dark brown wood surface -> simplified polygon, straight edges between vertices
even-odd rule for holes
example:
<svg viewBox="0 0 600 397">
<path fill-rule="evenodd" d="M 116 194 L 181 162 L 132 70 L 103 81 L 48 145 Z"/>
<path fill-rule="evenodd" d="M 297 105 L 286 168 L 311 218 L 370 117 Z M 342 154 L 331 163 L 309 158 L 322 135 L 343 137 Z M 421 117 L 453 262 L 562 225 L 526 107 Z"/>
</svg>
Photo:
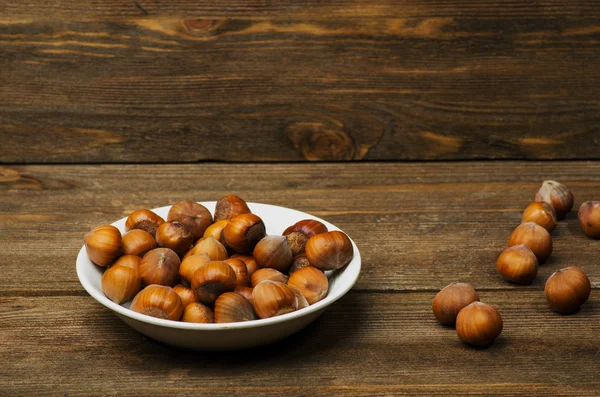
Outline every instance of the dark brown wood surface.
<svg viewBox="0 0 600 397">
<path fill-rule="evenodd" d="M 494 270 L 495 260 L 541 181 L 552 177 L 569 185 L 575 196 L 575 205 L 600 196 L 600 162 L 460 162 L 450 163 L 212 164 L 181 165 L 103 165 L 9 166 L 0 169 L 0 388 L 8 395 L 102 395 L 195 395 L 201 392 L 213 395 L 370 395 L 587 396 L 600 395 L 600 262 L 600 243 L 582 235 L 574 212 L 554 232 L 555 253 L 531 286 L 522 287 L 503 282 Z M 83 291 L 75 275 L 75 260 L 84 233 L 92 227 L 117 220 L 136 208 L 164 206 L 181 199 L 215 200 L 226 193 L 236 193 L 252 201 L 288 206 L 320 216 L 344 229 L 356 241 L 363 257 L 363 271 L 355 288 L 312 325 L 282 342 L 243 353 L 198 353 L 175 350 L 152 341 L 135 332 Z M 437 325 L 429 307 L 437 289 L 457 280 L 473 283 L 484 301 L 499 307 L 506 326 L 500 339 L 488 349 L 474 349 L 459 343 L 454 330 Z M 594 286 L 590 300 L 576 315 L 560 316 L 548 310 L 543 293 L 545 278 L 555 270 L 570 265 L 583 267 Z"/>
<path fill-rule="evenodd" d="M 327 1 L 216 1 L 107 0 L 87 2 L 26 0 L 0 2 L 0 163 L 60 163 L 242 161 L 484 159 L 600 159 L 600 104 L 597 93 L 600 82 L 600 7 L 595 1 L 431 1 L 351 0 Z"/>
</svg>

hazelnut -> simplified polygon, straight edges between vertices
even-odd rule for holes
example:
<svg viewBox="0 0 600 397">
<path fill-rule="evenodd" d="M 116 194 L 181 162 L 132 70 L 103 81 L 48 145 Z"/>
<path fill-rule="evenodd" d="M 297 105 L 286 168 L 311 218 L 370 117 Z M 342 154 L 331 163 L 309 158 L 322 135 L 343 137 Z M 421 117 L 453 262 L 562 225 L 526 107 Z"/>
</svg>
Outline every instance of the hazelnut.
<svg viewBox="0 0 600 397">
<path fill-rule="evenodd" d="M 575 312 L 588 300 L 591 290 L 591 284 L 584 271 L 576 267 L 569 267 L 560 270 L 551 275 L 548 279 L 545 286 L 545 292 L 546 298 L 552 310 L 558 313 L 567 314 Z"/>
<path fill-rule="evenodd" d="M 146 209 L 141 209 L 133 212 L 129 215 L 126 221 L 126 231 L 134 229 L 139 229 L 144 230 L 149 233 L 155 237 L 156 231 L 161 224 L 164 223 L 164 219 L 158 215 L 151 211 Z"/>
<path fill-rule="evenodd" d="M 498 259 L 496 264 L 498 272 L 507 280 L 519 284 L 530 284 L 536 277 L 538 270 L 538 262 L 536 256 L 526 245 L 522 244 L 507 248 L 507 249 L 502 252 Z"/>
<path fill-rule="evenodd" d="M 182 201 L 173 205 L 169 210 L 167 220 L 170 221 L 175 220 L 179 221 L 185 225 L 187 230 L 193 235 L 193 242 L 203 237 L 204 232 L 213 222 L 212 216 L 208 209 L 200 204 L 192 201 Z"/>
<path fill-rule="evenodd" d="M 315 235 L 326 232 L 328 231 L 327 227 L 319 221 L 310 219 L 306 219 L 300 221 L 289 227 L 281 234 L 287 238 L 292 251 L 292 255 L 295 256 L 304 252 L 305 250 L 305 246 L 308 240 Z"/>
<path fill-rule="evenodd" d="M 479 301 L 479 297 L 476 291 L 470 284 L 462 283 L 453 283 L 441 289 L 435 297 L 432 306 L 433 311 L 436 318 L 439 322 L 445 325 L 453 325 L 459 312 L 465 307 L 475 301 Z"/>
<path fill-rule="evenodd" d="M 545 228 L 550 233 L 554 230 L 557 224 L 557 220 L 555 212 L 551 205 L 545 202 L 533 202 L 526 208 L 523 214 L 522 218 L 522 222 L 533 222 Z"/>
<path fill-rule="evenodd" d="M 554 208 L 556 215 L 559 220 L 564 218 L 571 209 L 574 203 L 574 199 L 572 194 L 567 187 L 555 181 L 547 180 L 549 181 L 544 181 L 541 187 L 535 196 L 535 201 L 543 201 L 549 204 Z"/>
<path fill-rule="evenodd" d="M 477 301 L 472 303 L 461 310 L 458 315 L 456 321 L 456 331 L 459 338 L 463 342 L 474 346 L 483 347 L 490 345 L 501 334 L 503 327 L 503 321 L 498 311 L 490 305 Z"/>
<path fill-rule="evenodd" d="M 580 207 L 578 215 L 581 227 L 585 235 L 591 238 L 600 239 L 600 201 L 586 201 Z"/>
<path fill-rule="evenodd" d="M 178 254 L 182 254 L 189 250 L 192 245 L 194 238 L 192 234 L 184 224 L 177 220 L 172 220 L 164 223 L 159 226 L 156 232 L 156 238 L 157 242 L 160 247 L 169 248 L 176 252 Z"/>
<path fill-rule="evenodd" d="M 508 241 L 508 246 L 510 247 L 523 244 L 527 246 L 536 256 L 540 264 L 545 262 L 552 252 L 552 239 L 548 231 L 541 226 L 533 222 L 527 222 L 520 225 L 513 231 Z"/>
<path fill-rule="evenodd" d="M 223 197 L 217 201 L 215 209 L 215 213 L 214 218 L 215 222 L 222 220 L 229 220 L 234 218 L 239 215 L 244 214 L 251 213 L 245 201 L 239 197 L 234 195 L 229 195 Z"/>
<path fill-rule="evenodd" d="M 120 231 L 115 227 L 111 225 L 106 225 L 95 228 L 84 236 L 84 241 L 87 255 L 92 262 L 98 266 L 105 267 L 113 263 L 122 254 L 122 239 Z"/>
<path fill-rule="evenodd" d="M 139 265 L 139 270 L 143 286 L 154 284 L 162 285 L 171 287 L 177 285 L 180 278 L 179 274 L 180 260 L 176 253 L 170 249 L 166 248 L 157 248 L 146 253 Z"/>
<path fill-rule="evenodd" d="M 332 231 L 315 235 L 309 239 L 306 245 L 305 252 L 308 259 L 312 266 L 316 267 L 322 270 L 336 270 L 344 267 L 353 259 L 353 247 L 351 242 L 347 235 L 339 231 Z"/>
<path fill-rule="evenodd" d="M 131 310 L 147 315 L 163 319 L 167 319 L 176 321 L 180 320 L 184 309 L 179 295 L 170 287 L 159 285 L 149 285 L 139 292 L 135 297 L 131 305 Z"/>
</svg>

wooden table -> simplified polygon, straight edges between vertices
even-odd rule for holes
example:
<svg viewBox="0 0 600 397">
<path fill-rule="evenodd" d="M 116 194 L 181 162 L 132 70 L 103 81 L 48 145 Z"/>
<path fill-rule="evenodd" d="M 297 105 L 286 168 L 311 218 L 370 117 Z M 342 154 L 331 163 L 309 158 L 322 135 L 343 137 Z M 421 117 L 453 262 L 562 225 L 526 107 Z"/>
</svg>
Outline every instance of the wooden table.
<svg viewBox="0 0 600 397">
<path fill-rule="evenodd" d="M 0 395 L 128 395 L 372 395 L 600 396 L 600 243 L 581 234 L 574 210 L 554 231 L 554 254 L 530 287 L 504 283 L 494 268 L 496 259 L 543 179 L 557 179 L 573 189 L 576 210 L 584 200 L 600 199 L 600 7 L 597 1 L 583 0 L 427 0 L 88 0 L 0 0 Z M 75 259 L 85 232 L 95 226 L 117 220 L 136 209 L 163 206 L 183 199 L 214 200 L 232 192 L 252 201 L 292 207 L 322 217 L 347 231 L 363 253 L 363 270 L 355 288 L 310 326 L 280 343 L 245 352 L 207 353 L 180 351 L 155 343 L 132 330 L 85 293 L 75 274 Z M 474 349 L 460 343 L 453 329 L 437 325 L 430 308 L 437 290 L 456 280 L 474 284 L 483 300 L 498 307 L 506 323 L 501 337 L 489 349 Z M 581 266 L 594 285 L 591 298 L 576 315 L 560 316 L 548 310 L 542 288 L 551 272 L 567 266 Z"/>
<path fill-rule="evenodd" d="M 201 391 L 213 395 L 416 395 L 597 395 L 600 390 L 598 371 L 600 363 L 600 265 L 598 258 L 600 243 L 582 235 L 574 211 L 556 227 L 554 253 L 531 286 L 516 286 L 502 281 L 495 269 L 495 260 L 540 183 L 545 177 L 564 181 L 574 192 L 576 208 L 583 200 L 597 196 L 600 188 L 600 162 L 468 162 L 454 163 L 246 164 L 54 166 L 13 166 L 0 169 L 2 259 L 0 269 L 0 368 L 2 391 L 9 394 L 64 395 L 94 394 L 117 395 L 194 395 Z M 140 207 L 157 207 L 182 199 L 213 200 L 232 191 L 249 200 L 293 207 L 324 218 L 346 230 L 355 240 L 363 256 L 363 271 L 355 288 L 309 327 L 281 342 L 247 352 L 207 353 L 180 351 L 156 343 L 135 332 L 86 294 L 76 278 L 75 259 L 85 232 L 96 225 L 113 221 Z M 460 343 L 453 329 L 436 324 L 430 305 L 437 290 L 453 281 L 472 282 L 483 300 L 498 307 L 506 324 L 501 337 L 489 349 L 477 350 Z M 590 301 L 576 314 L 562 317 L 548 310 L 543 293 L 544 280 L 555 270 L 570 265 L 584 267 L 594 287 Z"/>
</svg>

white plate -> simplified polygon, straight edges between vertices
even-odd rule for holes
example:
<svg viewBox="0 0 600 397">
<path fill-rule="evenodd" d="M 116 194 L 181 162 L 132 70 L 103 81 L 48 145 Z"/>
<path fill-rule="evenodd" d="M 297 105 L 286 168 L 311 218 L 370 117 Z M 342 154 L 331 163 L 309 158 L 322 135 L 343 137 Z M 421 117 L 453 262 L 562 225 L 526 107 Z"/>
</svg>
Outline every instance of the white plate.
<svg viewBox="0 0 600 397">
<path fill-rule="evenodd" d="M 160 342 L 184 348 L 202 350 L 231 350 L 251 347 L 273 342 L 281 339 L 301 329 L 316 319 L 327 307 L 347 293 L 355 283 L 360 273 L 361 259 L 358 248 L 352 240 L 354 255 L 352 261 L 344 268 L 329 275 L 329 291 L 326 298 L 306 308 L 277 317 L 245 322 L 222 324 L 203 324 L 187 323 L 161 319 L 137 313 L 128 308 L 129 303 L 122 306 L 110 301 L 103 293 L 101 287 L 101 277 L 104 269 L 94 265 L 89 259 L 83 246 L 80 251 L 76 263 L 78 277 L 85 290 L 96 300 L 111 310 L 128 325 L 145 335 Z M 303 219 L 316 219 L 325 224 L 329 230 L 341 230 L 333 225 L 321 219 L 306 213 L 282 207 L 256 203 L 248 203 L 249 208 L 264 221 L 268 235 L 279 235 L 289 226 Z M 151 210 L 166 219 L 171 205 Z M 112 224 L 124 234 L 126 217 Z M 213 213 L 216 202 L 199 202 Z"/>
</svg>

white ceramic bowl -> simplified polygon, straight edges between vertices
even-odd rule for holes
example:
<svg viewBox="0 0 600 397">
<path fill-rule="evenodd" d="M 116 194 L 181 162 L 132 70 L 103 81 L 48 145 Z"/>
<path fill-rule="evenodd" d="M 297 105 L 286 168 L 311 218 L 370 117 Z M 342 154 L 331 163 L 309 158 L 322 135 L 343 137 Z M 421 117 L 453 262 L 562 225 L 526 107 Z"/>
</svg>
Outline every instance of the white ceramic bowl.
<svg viewBox="0 0 600 397">
<path fill-rule="evenodd" d="M 101 277 L 104 269 L 94 265 L 89 259 L 83 246 L 79 252 L 76 265 L 78 277 L 85 290 L 96 300 L 114 312 L 122 320 L 134 329 L 151 338 L 164 343 L 188 349 L 207 350 L 229 350 L 253 347 L 279 340 L 301 329 L 316 319 L 327 307 L 347 293 L 355 283 L 359 275 L 361 266 L 361 256 L 353 241 L 354 257 L 346 267 L 336 272 L 326 272 L 329 278 L 329 291 L 326 298 L 306 308 L 277 317 L 246 322 L 222 324 L 202 324 L 186 323 L 155 318 L 129 310 L 129 303 L 122 306 L 111 301 L 103 293 L 101 287 Z M 289 226 L 303 219 L 316 219 L 325 224 L 329 230 L 341 230 L 332 224 L 306 213 L 282 207 L 264 204 L 248 203 L 250 210 L 263 219 L 268 235 L 279 235 Z M 166 219 L 170 206 L 166 206 L 151 210 Z M 124 234 L 126 217 L 112 224 Z M 216 202 L 200 202 L 213 213 Z"/>
</svg>

